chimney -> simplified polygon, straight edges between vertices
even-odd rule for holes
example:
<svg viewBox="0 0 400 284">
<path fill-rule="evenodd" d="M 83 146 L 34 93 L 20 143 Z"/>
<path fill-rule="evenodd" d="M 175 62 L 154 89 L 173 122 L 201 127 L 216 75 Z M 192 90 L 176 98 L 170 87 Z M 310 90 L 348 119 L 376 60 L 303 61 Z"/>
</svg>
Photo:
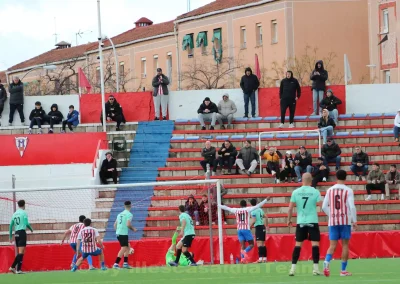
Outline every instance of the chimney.
<svg viewBox="0 0 400 284">
<path fill-rule="evenodd" d="M 55 45 L 56 47 L 56 49 L 63 49 L 70 48 L 71 46 L 71 44 L 67 42 L 63 41 L 60 42 Z"/>
<path fill-rule="evenodd" d="M 141 18 L 135 22 L 135 24 L 136 28 L 149 26 L 153 24 L 153 22 L 147 18 L 143 17 Z"/>
</svg>

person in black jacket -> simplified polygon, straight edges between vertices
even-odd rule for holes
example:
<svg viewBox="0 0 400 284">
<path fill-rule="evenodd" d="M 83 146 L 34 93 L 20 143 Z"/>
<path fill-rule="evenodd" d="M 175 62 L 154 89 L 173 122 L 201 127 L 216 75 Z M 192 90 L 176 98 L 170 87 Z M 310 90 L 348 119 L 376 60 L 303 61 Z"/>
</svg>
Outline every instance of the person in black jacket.
<svg viewBox="0 0 400 284">
<path fill-rule="evenodd" d="M 221 168 L 221 170 L 226 163 L 228 166 L 228 174 L 231 174 L 231 171 L 235 161 L 237 155 L 237 151 L 236 147 L 233 146 L 229 140 L 226 140 L 218 151 L 217 165 L 219 164 Z"/>
<path fill-rule="evenodd" d="M 255 97 L 255 93 L 258 89 L 260 84 L 259 80 L 256 75 L 252 74 L 252 70 L 249 66 L 245 70 L 245 75 L 241 77 L 240 86 L 243 91 L 244 97 L 244 103 L 245 113 L 244 117 L 248 117 L 249 112 L 248 110 L 249 100 L 250 100 L 252 108 L 252 117 L 255 117 L 256 107 Z"/>
<path fill-rule="evenodd" d="M 355 149 L 355 153 L 353 154 L 350 169 L 355 175 L 355 180 L 357 181 L 361 180 L 361 179 L 365 181 L 366 179 L 368 168 L 369 163 L 369 159 L 368 154 L 362 151 L 360 146 L 356 146 Z M 358 176 L 361 171 L 362 173 L 362 177 Z"/>
<path fill-rule="evenodd" d="M 23 126 L 25 123 L 25 118 L 23 110 L 24 99 L 23 88 L 23 84 L 20 79 L 17 76 L 13 78 L 13 82 L 12 82 L 9 87 L 10 98 L 9 105 L 10 103 L 9 123 L 10 127 L 11 126 L 13 122 L 15 111 L 16 109 L 18 112 L 20 117 L 21 123 Z"/>
<path fill-rule="evenodd" d="M 324 61 L 320 60 L 316 62 L 315 67 L 310 76 L 310 80 L 312 81 L 313 101 L 313 111 L 314 111 L 312 115 L 318 114 L 318 103 L 321 104 L 325 90 L 326 86 L 326 82 L 328 79 L 328 73 L 324 68 L 323 62 Z"/>
<path fill-rule="evenodd" d="M 307 152 L 305 147 L 300 145 L 299 150 L 299 151 L 295 156 L 294 161 L 295 159 L 295 172 L 300 183 L 302 180 L 302 173 L 306 172 L 311 173 L 313 169 L 312 164 L 312 158 L 311 154 Z"/>
<path fill-rule="evenodd" d="M 42 134 L 42 131 L 41 126 L 44 121 L 44 118 L 46 114 L 41 105 L 41 102 L 37 101 L 36 103 L 35 101 L 35 107 L 31 112 L 29 118 L 31 121 L 29 128 L 29 134 L 32 134 L 32 129 L 34 125 L 37 125 L 39 129 L 39 134 Z"/>
<path fill-rule="evenodd" d="M 106 155 L 106 159 L 103 160 L 100 171 L 100 179 L 102 184 L 108 184 L 107 180 L 108 178 L 112 178 L 115 185 L 119 182 L 117 180 L 118 176 L 117 167 L 117 162 L 113 157 L 112 153 L 107 151 Z"/>
<path fill-rule="evenodd" d="M 291 151 L 287 151 L 285 156 L 283 164 L 283 168 L 281 172 L 280 173 L 280 181 L 283 182 L 289 182 L 289 179 L 287 178 L 291 177 L 291 181 L 294 182 L 295 180 L 294 178 L 296 175 L 294 168 L 295 168 L 295 164 L 294 159 L 292 155 Z"/>
<path fill-rule="evenodd" d="M 341 155 L 341 150 L 338 144 L 335 143 L 331 137 L 328 137 L 327 142 L 327 143 L 322 146 L 321 152 L 324 163 L 324 165 L 328 167 L 328 164 L 334 162 L 336 165 L 336 171 L 340 169 L 341 158 L 340 153 Z"/>
<path fill-rule="evenodd" d="M 205 147 L 201 150 L 201 156 L 205 159 L 202 161 L 200 161 L 200 164 L 205 172 L 207 172 L 207 164 L 209 164 L 209 166 L 213 168 L 213 175 L 216 175 L 217 166 L 216 155 L 216 148 L 212 146 L 210 141 L 206 141 L 205 143 Z"/>
<path fill-rule="evenodd" d="M 54 124 L 60 124 L 64 118 L 62 113 L 58 110 L 58 106 L 57 104 L 53 104 L 49 113 L 44 117 L 44 121 L 49 123 L 50 124 L 50 128 L 48 133 L 51 134 L 53 133 L 53 128 Z"/>
<path fill-rule="evenodd" d="M 206 97 L 203 101 L 203 102 L 200 106 L 197 112 L 198 114 L 199 121 L 202 127 L 202 130 L 206 130 L 204 119 L 210 120 L 211 118 L 211 123 L 210 130 L 214 130 L 214 125 L 215 127 L 218 112 L 218 108 L 216 104 L 212 102 L 211 101 L 209 97 Z"/>
<path fill-rule="evenodd" d="M 109 122 L 112 121 L 116 121 L 117 123 L 116 131 L 120 131 L 120 126 L 121 124 L 124 120 L 122 112 L 122 108 L 113 95 L 110 95 L 107 103 L 105 103 L 106 120 Z M 103 123 L 102 115 L 101 113 L 100 121 L 101 119 L 101 123 Z"/>
<path fill-rule="evenodd" d="M 168 108 L 169 94 L 168 85 L 170 84 L 169 79 L 169 78 L 162 73 L 162 69 L 161 68 L 157 68 L 157 75 L 153 78 L 152 82 L 153 90 L 153 98 L 155 110 L 155 120 L 159 120 L 160 114 L 160 107 L 161 105 L 162 115 L 162 119 L 165 120 L 167 119 L 167 112 Z"/>
<path fill-rule="evenodd" d="M 279 95 L 280 99 L 281 115 L 281 123 L 279 128 L 283 128 L 285 121 L 285 114 L 288 107 L 290 112 L 289 121 L 290 123 L 289 128 L 294 128 L 294 119 L 296 107 L 297 100 L 301 97 L 301 88 L 298 80 L 293 77 L 293 71 L 286 71 L 286 77 L 281 81 Z"/>
<path fill-rule="evenodd" d="M 329 117 L 329 113 L 327 109 L 325 109 L 322 111 L 322 115 L 319 122 L 318 123 L 318 127 L 320 131 L 323 138 L 323 143 L 326 144 L 327 142 L 327 137 L 333 135 L 333 130 L 336 126 L 336 125 L 333 119 Z"/>
<path fill-rule="evenodd" d="M 1 119 L 3 110 L 4 108 L 5 101 L 7 100 L 7 94 L 6 89 L 5 89 L 3 84 L 1 84 L 1 79 L 0 82 L 0 119 Z M 0 122 L 0 127 L 1 125 L 1 121 Z"/>
<path fill-rule="evenodd" d="M 318 162 L 314 167 L 313 172 L 313 176 L 312 187 L 316 188 L 318 182 L 326 182 L 328 178 L 329 174 L 329 168 L 328 166 L 324 164 L 324 159 L 321 157 L 318 158 Z"/>
<path fill-rule="evenodd" d="M 329 88 L 326 94 L 328 95 L 321 101 L 320 107 L 321 105 L 321 108 L 326 109 L 329 111 L 329 116 L 334 119 L 335 123 L 338 124 L 338 115 L 337 105 L 342 104 L 342 102 L 339 98 L 335 97 L 332 90 L 330 89 Z"/>
</svg>

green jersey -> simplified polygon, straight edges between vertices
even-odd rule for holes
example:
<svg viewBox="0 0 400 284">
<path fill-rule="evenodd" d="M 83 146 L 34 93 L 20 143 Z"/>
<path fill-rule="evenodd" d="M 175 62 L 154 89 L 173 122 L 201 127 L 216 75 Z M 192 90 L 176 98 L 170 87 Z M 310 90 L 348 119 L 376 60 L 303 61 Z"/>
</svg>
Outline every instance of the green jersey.
<svg viewBox="0 0 400 284">
<path fill-rule="evenodd" d="M 184 229 L 184 237 L 190 235 L 195 235 L 195 229 L 194 231 L 193 221 L 191 217 L 186 213 L 181 213 L 179 216 L 180 223 L 182 227 L 182 223 L 184 219 L 186 221 L 186 225 Z"/>
<path fill-rule="evenodd" d="M 317 204 L 321 199 L 320 192 L 314 188 L 310 186 L 303 186 L 293 191 L 290 202 L 295 203 L 297 208 L 297 224 L 305 224 L 318 223 Z"/>
<path fill-rule="evenodd" d="M 116 222 L 117 222 L 117 226 L 116 233 L 118 235 L 128 235 L 129 229 L 127 225 L 128 220 L 129 221 L 132 221 L 133 216 L 131 212 L 127 210 L 124 210 L 124 211 L 119 214 L 118 214 Z"/>
<path fill-rule="evenodd" d="M 258 208 L 251 212 L 251 217 L 255 218 L 256 220 L 254 224 L 254 227 L 262 225 L 264 225 L 264 211 L 260 208 Z"/>
<path fill-rule="evenodd" d="M 15 231 L 26 230 L 27 228 L 31 230 L 32 230 L 28 220 L 28 216 L 24 209 L 18 209 L 13 215 L 10 223 L 9 234 L 10 232 L 10 237 L 11 239 L 13 229 L 15 225 Z"/>
<path fill-rule="evenodd" d="M 169 266 L 169 262 L 174 261 L 175 261 L 176 258 L 173 251 L 168 250 L 166 254 L 166 265 Z M 188 266 L 192 263 L 187 259 L 187 257 L 182 254 L 179 260 L 179 266 Z"/>
</svg>

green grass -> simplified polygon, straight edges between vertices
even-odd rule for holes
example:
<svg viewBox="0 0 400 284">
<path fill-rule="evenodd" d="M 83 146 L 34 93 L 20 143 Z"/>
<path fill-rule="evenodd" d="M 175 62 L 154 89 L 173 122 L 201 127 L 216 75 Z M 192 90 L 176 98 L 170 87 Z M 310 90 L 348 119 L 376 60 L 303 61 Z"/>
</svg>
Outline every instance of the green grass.
<svg viewBox="0 0 400 284">
<path fill-rule="evenodd" d="M 0 274 L 0 283 L 5 284 L 99 284 L 126 284 L 130 283 L 159 284 L 167 283 L 176 284 L 193 284 L 197 283 L 208 284 L 259 284 L 312 283 L 400 283 L 400 275 L 398 271 L 400 264 L 400 259 L 371 259 L 367 260 L 350 260 L 348 270 L 353 273 L 352 277 L 339 277 L 340 261 L 331 261 L 331 277 L 319 276 L 312 276 L 312 262 L 299 262 L 295 277 L 288 277 L 289 263 L 279 263 L 236 265 L 187 267 L 158 267 L 127 270 L 89 271 L 78 271 L 74 273 L 67 271 L 32 273 L 22 275 Z M 322 271 L 322 262 L 320 266 Z"/>
</svg>

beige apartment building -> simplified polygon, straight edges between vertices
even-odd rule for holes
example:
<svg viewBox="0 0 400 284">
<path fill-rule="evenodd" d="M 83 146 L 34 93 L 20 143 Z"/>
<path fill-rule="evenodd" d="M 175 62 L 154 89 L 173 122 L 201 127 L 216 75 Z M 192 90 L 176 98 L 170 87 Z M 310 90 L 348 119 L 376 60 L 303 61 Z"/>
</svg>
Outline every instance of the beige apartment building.
<svg viewBox="0 0 400 284">
<path fill-rule="evenodd" d="M 353 78 L 352 83 L 369 83 L 371 57 L 369 53 L 371 44 L 369 38 L 368 24 L 371 20 L 371 4 L 366 0 L 217 0 L 209 4 L 177 17 L 174 21 L 154 25 L 149 19 L 142 18 L 137 21 L 134 28 L 112 38 L 118 56 L 119 76 L 122 91 L 138 91 L 151 89 L 151 81 L 156 72 L 156 67 L 161 67 L 166 75 L 171 78 L 170 89 L 205 88 L 207 84 L 195 84 L 199 72 L 208 73 L 209 79 L 219 75 L 216 71 L 229 73 L 221 79 L 215 87 L 238 87 L 239 80 L 247 66 L 255 68 L 255 54 L 258 56 L 263 86 L 275 86 L 283 76 L 287 68 L 293 69 L 305 85 L 310 83 L 308 78 L 316 60 L 323 59 L 330 74 L 329 84 L 343 84 L 344 67 L 343 56 L 347 54 L 350 64 Z M 77 69 L 81 66 L 93 85 L 98 86 L 100 81 L 97 42 L 73 47 L 64 43 L 55 49 L 9 68 L 7 72 L 9 81 L 15 75 L 22 76 L 33 68 L 39 68 L 23 78 L 26 83 L 36 81 L 47 72 L 51 75 L 53 71 L 43 71 L 40 66 L 48 64 L 56 64 L 60 69 L 68 62 L 75 61 L 74 65 L 66 71 L 70 94 L 77 91 Z M 105 62 L 104 70 L 110 79 L 106 85 L 108 91 L 115 91 L 115 63 L 109 41 L 105 40 L 104 52 Z"/>
</svg>

